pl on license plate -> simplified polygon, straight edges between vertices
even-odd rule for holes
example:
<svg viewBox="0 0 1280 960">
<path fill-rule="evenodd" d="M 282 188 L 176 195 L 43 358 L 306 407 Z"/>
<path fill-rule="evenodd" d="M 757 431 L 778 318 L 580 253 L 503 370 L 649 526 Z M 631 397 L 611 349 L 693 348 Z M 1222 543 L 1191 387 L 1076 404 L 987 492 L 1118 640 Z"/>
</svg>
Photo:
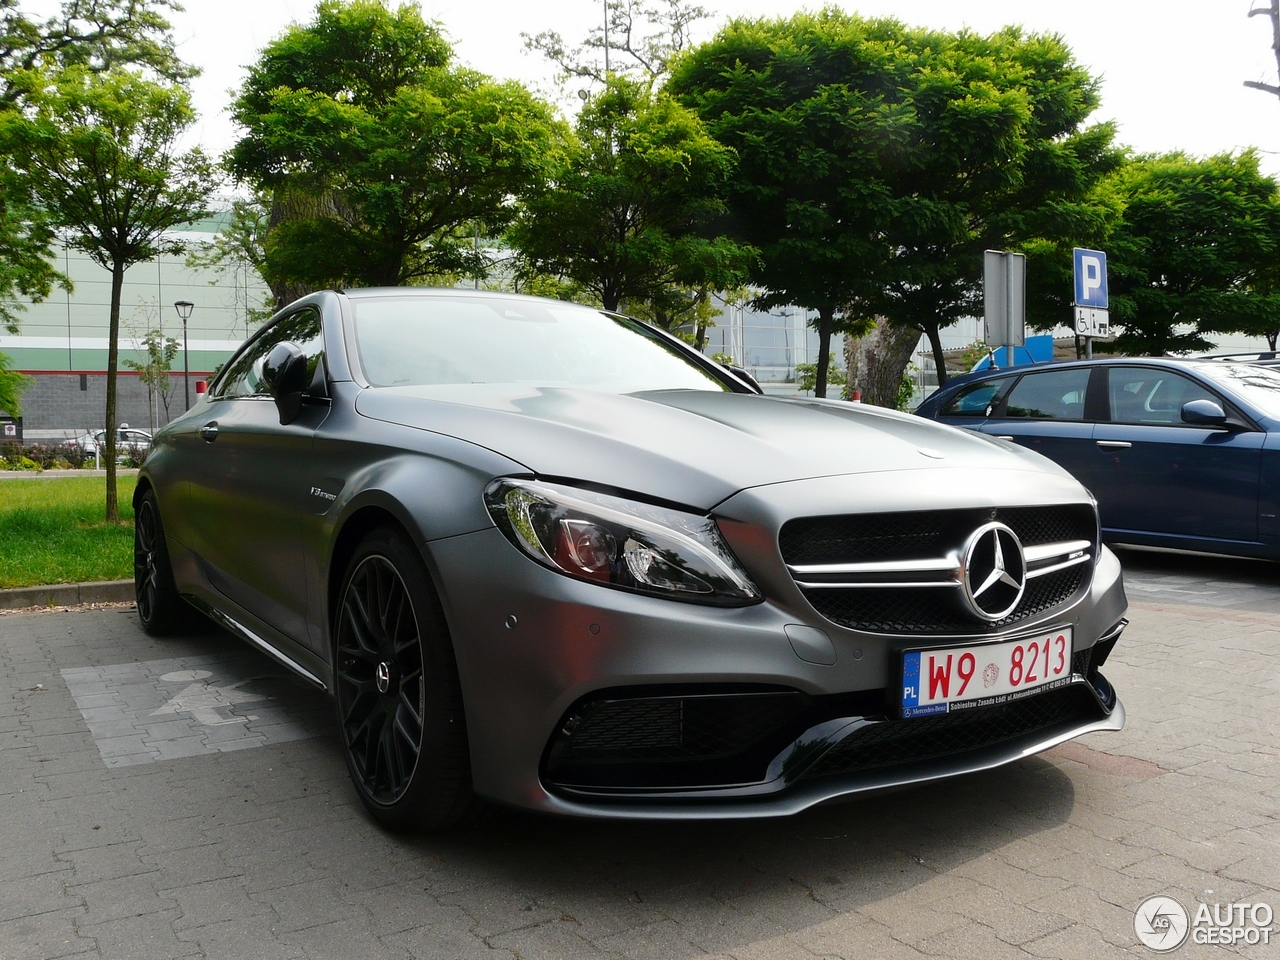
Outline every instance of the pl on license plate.
<svg viewBox="0 0 1280 960">
<path fill-rule="evenodd" d="M 1072 647 L 1072 628 L 1063 628 L 1053 632 L 1000 643 L 905 652 L 904 657 L 902 692 L 903 717 L 907 718 L 952 712 L 1007 702 L 1068 683 L 1071 677 Z"/>
</svg>

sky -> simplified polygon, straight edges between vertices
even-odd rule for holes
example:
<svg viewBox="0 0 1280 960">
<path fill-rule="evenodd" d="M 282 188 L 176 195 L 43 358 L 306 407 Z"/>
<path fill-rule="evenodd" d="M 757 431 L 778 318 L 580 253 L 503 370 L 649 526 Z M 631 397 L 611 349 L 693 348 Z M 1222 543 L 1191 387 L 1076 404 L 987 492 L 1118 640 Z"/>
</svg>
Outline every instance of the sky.
<svg viewBox="0 0 1280 960">
<path fill-rule="evenodd" d="M 1242 86 L 1245 80 L 1277 81 L 1268 17 L 1248 17 L 1249 0 L 855 0 L 841 0 L 837 6 L 868 16 L 893 16 L 915 25 L 952 29 L 967 27 L 986 33 L 1013 22 L 1031 31 L 1062 34 L 1080 62 L 1102 81 L 1102 103 L 1094 118 L 1117 121 L 1120 141 L 1144 153 L 1182 150 L 1199 156 L 1256 146 L 1266 171 L 1280 177 L 1280 98 Z M 225 108 L 259 50 L 290 24 L 311 19 L 315 0 L 185 0 L 186 11 L 173 17 L 180 56 L 204 71 L 192 84 L 200 119 L 190 139 L 219 154 L 234 142 L 236 132 Z M 553 71 L 544 59 L 525 51 L 520 34 L 557 29 L 569 42 L 579 40 L 603 16 L 599 0 L 421 0 L 424 13 L 441 24 L 461 62 L 489 74 L 551 89 Z M 697 38 L 705 39 L 729 16 L 786 16 L 807 5 L 792 0 L 702 0 L 718 16 L 702 25 Z"/>
</svg>

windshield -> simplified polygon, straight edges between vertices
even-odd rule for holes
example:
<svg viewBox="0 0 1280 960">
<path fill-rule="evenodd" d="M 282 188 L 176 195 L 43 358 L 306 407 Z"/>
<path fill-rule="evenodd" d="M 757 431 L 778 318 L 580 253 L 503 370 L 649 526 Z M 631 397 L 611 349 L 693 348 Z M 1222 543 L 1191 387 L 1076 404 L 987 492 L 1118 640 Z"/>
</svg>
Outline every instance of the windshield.
<svg viewBox="0 0 1280 960">
<path fill-rule="evenodd" d="M 366 378 L 374 386 L 504 383 L 570 387 L 620 394 L 649 390 L 728 390 L 722 383 L 678 353 L 639 322 L 609 317 L 597 310 L 566 303 L 517 299 L 444 296 L 358 300 L 354 301 L 356 342 Z"/>
<path fill-rule="evenodd" d="M 1241 363 L 1216 363 L 1212 364 L 1197 364 L 1195 369 L 1212 380 L 1233 391 L 1252 404 L 1269 417 L 1280 418 L 1280 369 Z"/>
</svg>

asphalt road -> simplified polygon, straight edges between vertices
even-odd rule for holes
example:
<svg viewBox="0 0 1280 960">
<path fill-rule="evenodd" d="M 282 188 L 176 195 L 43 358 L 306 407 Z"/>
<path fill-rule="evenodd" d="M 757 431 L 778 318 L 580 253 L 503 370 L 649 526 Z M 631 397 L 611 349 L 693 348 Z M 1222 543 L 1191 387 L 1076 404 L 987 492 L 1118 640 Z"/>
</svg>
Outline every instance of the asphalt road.
<svg viewBox="0 0 1280 960">
<path fill-rule="evenodd" d="M 0 957 L 225 958 L 637 958 L 982 958 L 1158 956 L 1136 939 L 1134 913 L 1149 896 L 1172 896 L 1186 907 L 1266 904 L 1280 911 L 1280 735 L 1280 566 L 1126 551 L 1132 623 L 1106 668 L 1130 712 L 1124 732 L 1092 736 L 990 773 L 771 821 L 685 824 L 613 824 L 551 819 L 500 810 L 469 830 L 418 838 L 390 835 L 371 823 L 349 788 L 328 701 L 220 632 L 160 643 L 143 636 L 129 608 L 0 616 Z M 1280 958 L 1277 942 L 1183 945 L 1178 956 Z"/>
</svg>

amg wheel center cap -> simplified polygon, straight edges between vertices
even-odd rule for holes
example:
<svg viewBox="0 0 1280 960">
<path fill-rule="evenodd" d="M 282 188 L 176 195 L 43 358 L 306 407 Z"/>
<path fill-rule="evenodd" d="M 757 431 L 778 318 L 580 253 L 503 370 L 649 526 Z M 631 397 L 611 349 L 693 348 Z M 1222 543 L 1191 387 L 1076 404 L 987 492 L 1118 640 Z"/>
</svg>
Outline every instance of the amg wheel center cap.
<svg viewBox="0 0 1280 960">
<path fill-rule="evenodd" d="M 384 660 L 378 664 L 375 670 L 375 679 L 378 691 L 383 694 L 387 693 L 390 687 L 393 673 L 393 666 L 391 662 Z"/>
<path fill-rule="evenodd" d="M 1013 612 L 1022 598 L 1026 583 L 1026 564 L 1022 546 L 1015 532 L 1003 523 L 992 521 L 981 526 L 971 534 L 964 548 L 962 585 L 965 599 L 971 611 L 980 618 L 989 622 L 999 621 Z"/>
</svg>

